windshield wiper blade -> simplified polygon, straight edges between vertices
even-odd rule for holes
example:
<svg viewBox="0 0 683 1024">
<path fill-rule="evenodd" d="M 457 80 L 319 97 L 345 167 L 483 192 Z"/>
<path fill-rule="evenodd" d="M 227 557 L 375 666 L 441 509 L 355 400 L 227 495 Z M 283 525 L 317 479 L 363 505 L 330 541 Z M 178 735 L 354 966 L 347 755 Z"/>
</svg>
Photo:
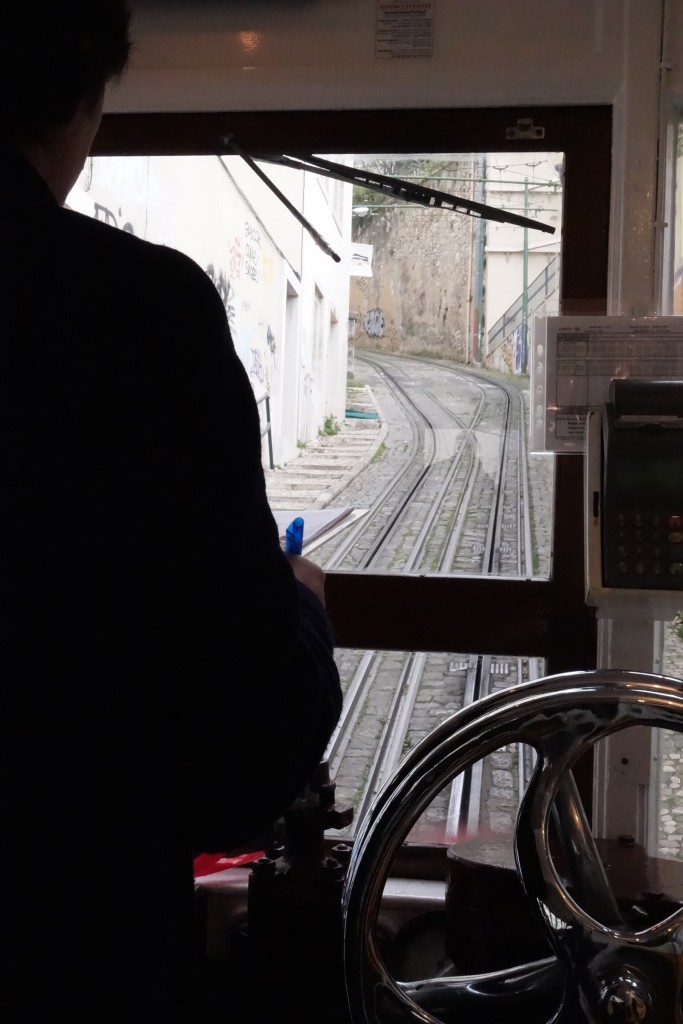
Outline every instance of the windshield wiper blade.
<svg viewBox="0 0 683 1024">
<path fill-rule="evenodd" d="M 247 154 L 237 145 L 232 135 L 226 135 L 221 138 L 222 145 L 241 158 L 251 169 L 277 197 L 289 211 L 308 232 L 319 247 L 337 263 L 341 262 L 341 258 L 314 227 L 257 165 L 252 157 Z"/>
<path fill-rule="evenodd" d="M 542 222 L 468 199 L 456 196 L 397 178 L 336 163 L 317 156 L 292 157 L 285 155 L 258 155 L 255 159 L 315 173 L 367 188 L 382 194 L 430 208 L 439 208 L 483 219 L 529 228 L 551 234 L 555 234 L 555 228 Z"/>
<path fill-rule="evenodd" d="M 340 257 L 303 215 L 257 165 L 256 160 L 306 171 L 361 186 L 406 202 L 415 203 L 427 208 L 444 209 L 483 219 L 520 226 L 554 234 L 555 228 L 538 221 L 483 204 L 389 176 L 362 170 L 314 156 L 297 157 L 256 154 L 250 156 L 241 149 L 230 133 L 220 138 L 222 148 L 230 151 L 241 158 L 280 200 L 309 233 L 319 247 L 336 262 L 340 262 Z"/>
</svg>

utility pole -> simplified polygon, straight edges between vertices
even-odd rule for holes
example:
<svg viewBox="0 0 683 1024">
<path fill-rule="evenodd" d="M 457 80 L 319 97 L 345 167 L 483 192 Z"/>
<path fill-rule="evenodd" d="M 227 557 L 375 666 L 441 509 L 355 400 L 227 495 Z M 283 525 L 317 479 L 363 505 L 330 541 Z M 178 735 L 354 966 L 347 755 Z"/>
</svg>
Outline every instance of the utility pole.
<svg viewBox="0 0 683 1024">
<path fill-rule="evenodd" d="M 523 229 L 523 272 L 522 295 L 522 317 L 521 372 L 526 375 L 528 364 L 528 260 L 529 256 L 528 245 L 528 229 L 525 225 Z M 524 215 L 528 217 L 528 197 L 529 193 L 528 186 L 529 179 L 525 176 L 524 187 Z"/>
<path fill-rule="evenodd" d="M 475 321 L 474 325 L 475 337 L 475 363 L 480 366 L 484 357 L 485 319 L 485 256 L 486 222 L 481 217 L 476 223 L 475 246 Z M 479 165 L 477 171 L 478 197 L 477 201 L 483 204 L 486 200 L 486 157 L 483 153 L 479 158 Z"/>
</svg>

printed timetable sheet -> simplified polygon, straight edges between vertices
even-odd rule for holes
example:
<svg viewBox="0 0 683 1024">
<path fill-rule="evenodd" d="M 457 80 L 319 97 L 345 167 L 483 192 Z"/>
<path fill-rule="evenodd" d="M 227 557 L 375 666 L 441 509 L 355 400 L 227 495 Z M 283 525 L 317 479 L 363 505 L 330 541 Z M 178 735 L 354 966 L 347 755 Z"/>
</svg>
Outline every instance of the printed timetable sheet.
<svg viewBox="0 0 683 1024">
<path fill-rule="evenodd" d="M 536 318 L 534 326 L 531 390 L 532 397 L 531 431 L 532 451 L 583 452 L 587 411 L 600 410 L 608 399 L 610 381 L 614 378 L 683 379 L 683 317 L 567 317 Z"/>
</svg>

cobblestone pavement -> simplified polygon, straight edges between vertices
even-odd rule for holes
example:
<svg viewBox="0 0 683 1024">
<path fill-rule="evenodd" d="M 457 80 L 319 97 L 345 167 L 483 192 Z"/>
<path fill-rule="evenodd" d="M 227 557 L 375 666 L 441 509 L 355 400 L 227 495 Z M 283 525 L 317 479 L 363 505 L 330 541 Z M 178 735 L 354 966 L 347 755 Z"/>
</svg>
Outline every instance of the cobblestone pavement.
<svg viewBox="0 0 683 1024">
<path fill-rule="evenodd" d="M 660 855 L 671 858 L 683 859 L 683 801 L 681 791 L 683 772 L 683 733 L 663 732 L 661 738 L 660 814 L 659 847 Z M 665 629 L 663 668 L 665 674 L 678 678 L 683 678 L 683 644 L 678 636 L 675 624 L 670 622 Z"/>
</svg>

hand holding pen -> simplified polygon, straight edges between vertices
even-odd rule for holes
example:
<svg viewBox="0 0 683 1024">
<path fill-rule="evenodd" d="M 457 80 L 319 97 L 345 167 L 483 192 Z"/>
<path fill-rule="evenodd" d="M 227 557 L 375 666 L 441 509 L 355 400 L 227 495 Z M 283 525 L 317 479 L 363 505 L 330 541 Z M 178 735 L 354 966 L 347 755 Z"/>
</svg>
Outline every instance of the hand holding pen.
<svg viewBox="0 0 683 1024">
<path fill-rule="evenodd" d="M 284 549 L 289 558 L 295 577 L 312 591 L 324 606 L 324 593 L 325 573 L 317 564 L 301 555 L 303 544 L 304 522 L 303 517 L 296 517 L 288 526 L 285 533 L 285 545 Z"/>
<path fill-rule="evenodd" d="M 286 530 L 285 537 L 285 553 L 295 555 L 302 555 L 303 544 L 304 522 L 303 517 L 296 517 L 289 525 Z"/>
</svg>

